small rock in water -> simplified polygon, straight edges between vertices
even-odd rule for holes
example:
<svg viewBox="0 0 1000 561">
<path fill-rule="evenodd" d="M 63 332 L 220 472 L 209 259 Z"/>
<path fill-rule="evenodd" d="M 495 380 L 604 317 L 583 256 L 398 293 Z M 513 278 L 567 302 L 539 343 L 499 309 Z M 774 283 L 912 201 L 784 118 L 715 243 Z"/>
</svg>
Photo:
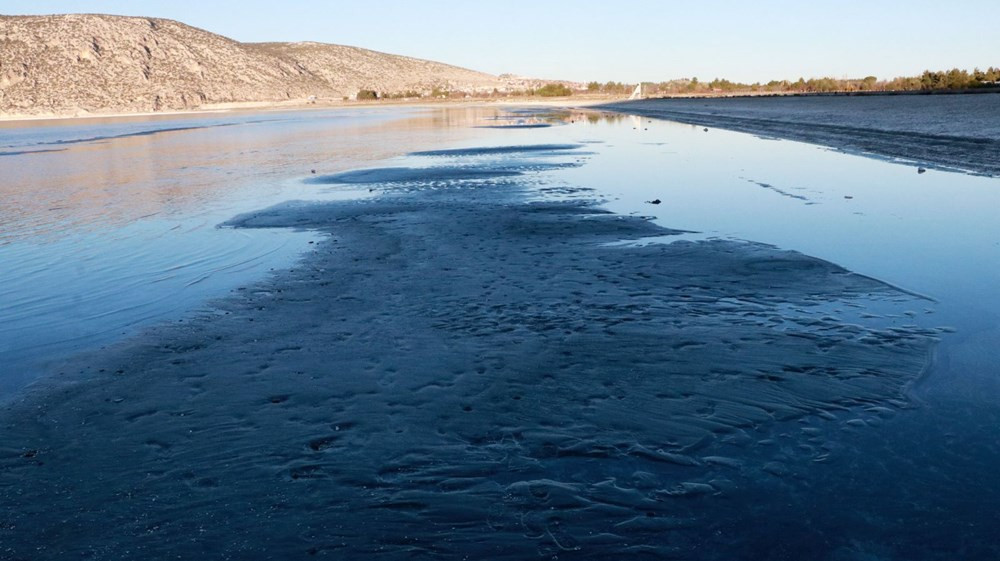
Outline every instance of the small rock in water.
<svg viewBox="0 0 1000 561">
<path fill-rule="evenodd" d="M 662 201 L 661 200 L 657 198 L 649 201 L 645 201 L 649 204 L 651 204 L 656 205 L 661 204 Z"/>
<path fill-rule="evenodd" d="M 316 174 L 316 170 L 315 169 L 311 169 L 311 172 L 312 174 Z"/>
<path fill-rule="evenodd" d="M 704 128 L 703 130 L 704 132 L 708 132 L 709 129 L 708 128 Z"/>
<path fill-rule="evenodd" d="M 927 171 L 926 169 L 922 167 L 918 167 L 917 172 L 919 173 L 917 174 L 922 174 L 926 172 Z"/>
<path fill-rule="evenodd" d="M 849 195 L 845 195 L 844 198 L 847 199 L 853 199 L 853 196 Z"/>
</svg>

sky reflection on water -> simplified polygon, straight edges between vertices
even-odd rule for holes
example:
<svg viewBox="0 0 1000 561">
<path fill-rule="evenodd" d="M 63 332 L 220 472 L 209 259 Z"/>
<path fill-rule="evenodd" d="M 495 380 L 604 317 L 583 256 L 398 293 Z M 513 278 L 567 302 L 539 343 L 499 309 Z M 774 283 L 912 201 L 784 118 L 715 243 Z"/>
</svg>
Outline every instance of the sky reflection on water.
<svg viewBox="0 0 1000 561">
<path fill-rule="evenodd" d="M 469 136 L 472 113 L 462 110 L 434 114 L 410 109 L 366 110 L 107 119 L 42 123 L 16 122 L 0 124 L 0 151 L 12 154 L 0 157 L 0 282 L 3 321 L 0 325 L 0 396 L 6 396 L 38 376 L 47 365 L 78 351 L 111 342 L 157 320 L 175 319 L 275 268 L 289 266 L 314 237 L 307 233 L 217 229 L 218 225 L 238 214 L 292 199 L 326 200 L 367 196 L 366 191 L 353 188 L 321 189 L 302 183 L 302 177 L 345 170 L 372 161 Z"/>
<path fill-rule="evenodd" d="M 796 143 L 662 121 L 580 112 L 565 114 L 564 127 L 476 129 L 506 113 L 502 108 L 439 108 L 362 112 L 306 112 L 263 121 L 259 115 L 212 117 L 208 123 L 245 119 L 246 123 L 129 136 L 118 122 L 86 128 L 20 129 L 0 151 L 47 150 L 60 138 L 119 137 L 100 141 L 68 143 L 58 151 L 0 157 L 3 195 L 0 211 L 0 298 L 4 310 L 0 331 L 0 396 L 10 396 L 63 355 L 110 343 L 156 321 L 176 320 L 275 268 L 290 266 L 309 246 L 313 233 L 216 228 L 234 215 L 288 200 L 377 196 L 364 183 L 319 185 L 309 179 L 360 168 L 416 169 L 430 165 L 518 170 L 517 181 L 542 197 L 597 199 L 616 213 L 650 216 L 665 227 L 692 231 L 683 239 L 727 238 L 748 240 L 804 252 L 928 297 L 903 315 L 883 315 L 885 325 L 952 326 L 955 332 L 945 334 L 932 369 L 913 384 L 909 401 L 898 409 L 874 407 L 764 424 L 705 445 L 704 453 L 742 458 L 745 466 L 728 473 L 733 483 L 725 500 L 710 498 L 695 504 L 706 525 L 691 528 L 724 559 L 767 550 L 772 558 L 886 559 L 940 558 L 940 551 L 990 551 L 992 508 L 1000 499 L 995 472 L 1000 453 L 994 430 L 1000 420 L 1000 303 L 993 288 L 1000 283 L 1000 226 L 993 215 L 1000 206 L 1000 179 L 934 171 L 918 174 L 915 167 Z M 582 145 L 577 149 L 553 151 L 547 165 L 530 167 L 516 150 L 467 150 L 452 154 L 404 155 L 416 151 L 519 146 Z M 799 450 L 820 441 L 832 459 L 818 462 Z M 435 181 L 384 185 L 378 189 L 435 189 Z M 829 311 L 849 323 L 854 314 L 883 314 L 867 309 Z M 180 128 L 193 118 L 154 120 L 159 127 Z M 513 184 L 469 181 L 471 189 Z M 827 546 L 850 542 L 831 553 Z"/>
<path fill-rule="evenodd" d="M 737 238 L 766 243 L 819 257 L 940 301 L 905 320 L 956 327 L 955 344 L 998 324 L 1000 304 L 992 295 L 1000 280 L 1000 229 L 992 213 L 1000 204 L 1000 179 L 932 171 L 919 175 L 915 168 L 803 144 L 643 118 L 577 113 L 566 115 L 565 125 L 539 129 L 483 129 L 476 126 L 500 121 L 504 108 L 462 108 L 338 111 L 131 119 L 38 126 L 5 124 L 2 150 L 61 150 L 0 158 L 0 171 L 5 178 L 0 213 L 0 256 L 5 264 L 0 295 L 7 304 L 1 352 L 27 360 L 106 342 L 137 324 L 175 316 L 272 268 L 287 265 L 307 246 L 309 234 L 219 230 L 214 227 L 237 214 L 286 200 L 368 196 L 363 186 L 323 188 L 303 182 L 315 169 L 321 175 L 365 166 L 392 156 L 403 165 L 415 161 L 397 155 L 416 150 L 469 147 L 587 143 L 581 166 L 547 170 L 545 180 L 548 195 L 564 186 L 572 196 L 601 197 L 612 211 L 654 216 L 663 226 L 699 232 L 695 237 Z M 484 159 L 511 160 L 517 153 L 485 155 Z"/>
</svg>

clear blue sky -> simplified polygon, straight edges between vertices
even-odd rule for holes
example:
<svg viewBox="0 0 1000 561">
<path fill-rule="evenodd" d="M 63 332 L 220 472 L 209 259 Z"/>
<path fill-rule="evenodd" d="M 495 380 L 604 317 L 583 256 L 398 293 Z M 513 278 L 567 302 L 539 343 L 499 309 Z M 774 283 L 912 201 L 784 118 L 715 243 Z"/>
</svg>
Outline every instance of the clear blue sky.
<svg viewBox="0 0 1000 561">
<path fill-rule="evenodd" d="M 1000 0 L 795 0 L 724 1 L 720 0 L 494 0 L 487 2 L 479 0 L 174 0 L 170 1 L 114 0 L 0 0 L 0 12 L 7 15 L 82 12 L 151 16 L 174 19 L 242 41 L 316 41 L 345 44 L 440 61 L 497 74 L 506 72 L 555 79 L 637 82 L 696 76 L 702 80 L 720 77 L 749 82 L 801 77 L 894 77 L 934 69 L 1000 66 Z"/>
</svg>

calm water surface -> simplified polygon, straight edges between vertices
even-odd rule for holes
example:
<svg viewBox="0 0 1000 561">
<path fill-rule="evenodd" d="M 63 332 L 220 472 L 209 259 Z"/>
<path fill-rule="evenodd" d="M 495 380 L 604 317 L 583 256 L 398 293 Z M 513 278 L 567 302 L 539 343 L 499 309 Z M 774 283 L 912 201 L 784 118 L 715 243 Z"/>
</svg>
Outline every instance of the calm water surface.
<svg viewBox="0 0 1000 561">
<path fill-rule="evenodd" d="M 527 122 L 524 116 L 495 108 L 402 109 L 379 109 L 5 124 L 0 130 L 0 297 L 4 319 L 0 327 L 0 348 L 5 366 L 0 386 L 5 394 L 35 376 L 46 361 L 89 346 L 106 343 L 148 321 L 176 317 L 272 268 L 290 265 L 312 238 L 306 233 L 217 229 L 231 216 L 286 200 L 368 196 L 366 188 L 323 188 L 302 182 L 315 170 L 321 174 L 365 165 L 414 150 L 445 147 L 587 142 L 587 164 L 546 175 L 550 186 L 584 187 L 616 212 L 649 215 L 665 226 L 699 232 L 692 236 L 747 239 L 815 255 L 938 301 L 899 320 L 955 327 L 941 349 L 947 356 L 975 354 L 964 346 L 995 331 L 1000 323 L 1000 229 L 993 210 L 1000 207 L 1000 179 L 933 171 L 919 175 L 914 168 L 801 144 L 644 118 L 575 114 L 549 128 L 499 129 L 481 126 Z M 997 361 L 975 369 L 986 380 L 997 379 Z"/>
<path fill-rule="evenodd" d="M 989 93 L 977 95 L 911 95 L 899 96 L 885 95 L 863 96 L 798 96 L 727 98 L 673 98 L 665 101 L 663 108 L 694 115 L 715 116 L 730 116 L 742 119 L 766 120 L 796 125 L 800 124 L 846 126 L 852 127 L 859 131 L 888 131 L 923 134 L 955 138 L 1000 140 L 1000 95 Z"/>
<path fill-rule="evenodd" d="M 471 118 L 466 110 L 432 113 L 404 109 L 356 110 L 40 122 L 14 122 L 0 125 L 0 393 L 0 401 L 39 376 L 50 365 L 72 353 L 106 344 L 156 320 L 178 320 L 213 296 L 219 296 L 275 268 L 291 265 L 313 238 L 306 233 L 217 229 L 217 225 L 237 214 L 292 199 L 326 199 L 367 196 L 367 190 L 322 190 L 302 184 L 304 176 L 349 168 L 386 157 L 467 137 L 475 131 L 466 125 Z"/>
<path fill-rule="evenodd" d="M 995 472 L 1000 450 L 995 428 L 1000 420 L 1000 298 L 995 297 L 1000 281 L 1000 179 L 936 171 L 918 174 L 916 168 L 797 143 L 635 117 L 576 112 L 545 128 L 484 128 L 480 126 L 531 120 L 497 107 L 331 111 L 4 125 L 0 131 L 0 394 L 10 396 L 66 354 L 106 344 L 154 321 L 176 320 L 274 268 L 291 266 L 313 238 L 309 233 L 218 229 L 231 216 L 290 199 L 324 200 L 370 195 L 364 185 L 328 187 L 305 183 L 314 168 L 319 174 L 371 166 L 429 165 L 404 153 L 417 150 L 526 144 L 587 143 L 578 167 L 546 171 L 540 175 L 538 197 L 594 198 L 618 213 L 649 215 L 665 227 L 689 230 L 688 239 L 733 238 L 766 243 L 816 256 L 928 297 L 907 314 L 883 318 L 888 323 L 954 328 L 941 342 L 933 368 L 911 387 L 914 408 L 888 417 L 871 416 L 868 429 L 828 437 L 842 444 L 838 463 L 805 466 L 803 479 L 777 479 L 755 472 L 720 510 L 710 531 L 735 552 L 754 551 L 758 544 L 787 543 L 787 558 L 811 554 L 836 535 L 851 534 L 853 546 L 839 546 L 829 559 L 915 559 L 929 552 L 968 550 L 973 558 L 987 550 L 1000 490 Z M 793 433 L 796 427 L 777 424 L 776 438 Z M 762 459 L 781 451 L 759 449 Z"/>
</svg>

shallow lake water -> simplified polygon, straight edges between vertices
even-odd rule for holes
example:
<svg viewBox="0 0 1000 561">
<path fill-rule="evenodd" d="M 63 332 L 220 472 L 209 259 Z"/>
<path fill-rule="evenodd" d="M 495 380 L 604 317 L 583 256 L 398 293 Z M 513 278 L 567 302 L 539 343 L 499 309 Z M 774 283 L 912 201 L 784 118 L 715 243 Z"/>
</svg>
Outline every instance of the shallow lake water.
<svg viewBox="0 0 1000 561">
<path fill-rule="evenodd" d="M 288 200 L 326 200 L 375 196 L 361 174 L 335 175 L 357 168 L 427 166 L 428 155 L 405 155 L 415 151 L 525 145 L 580 146 L 555 158 L 568 165 L 546 167 L 530 179 L 537 199 L 595 199 L 617 214 L 648 216 L 664 227 L 691 232 L 642 244 L 718 238 L 759 242 L 821 258 L 923 297 L 906 314 L 886 314 L 876 309 L 827 311 L 845 321 L 861 313 L 893 326 L 945 327 L 932 368 L 910 385 L 910 407 L 892 411 L 874 407 L 861 421 L 835 418 L 823 425 L 810 418 L 778 423 L 753 437 L 759 445 L 724 439 L 712 446 L 718 456 L 754 457 L 735 475 L 725 501 L 703 518 L 705 540 L 719 540 L 706 559 L 770 549 L 768 558 L 895 559 L 939 558 L 949 553 L 979 559 L 989 550 L 1000 487 L 994 470 L 1000 455 L 995 429 L 1000 419 L 1000 300 L 994 296 L 1000 280 L 1000 179 L 932 170 L 919 174 L 915 166 L 847 154 L 817 146 L 638 117 L 577 110 L 553 114 L 486 106 L 298 112 L 5 125 L 0 130 L 0 309 L 0 395 L 9 398 L 64 356 L 110 343 L 158 321 L 179 321 L 276 268 L 291 267 L 316 238 L 309 232 L 218 228 L 232 216 Z M 501 170 L 524 166 L 521 153 L 499 151 L 462 154 L 461 167 L 483 163 Z M 800 453 L 820 441 L 836 449 L 836 462 Z M 847 544 L 831 536 L 850 534 Z"/>
<path fill-rule="evenodd" d="M 48 365 L 73 353 L 106 344 L 155 321 L 178 320 L 209 299 L 223 295 L 274 268 L 289 266 L 314 238 L 307 233 L 219 229 L 218 225 L 236 214 L 292 199 L 331 199 L 367 196 L 367 191 L 354 189 L 320 191 L 300 181 L 308 175 L 346 169 L 386 157 L 471 136 L 466 110 L 433 113 L 404 109 L 358 110 L 30 122 L 0 123 L 0 365 L 0 401 L 39 376 Z"/>
</svg>

